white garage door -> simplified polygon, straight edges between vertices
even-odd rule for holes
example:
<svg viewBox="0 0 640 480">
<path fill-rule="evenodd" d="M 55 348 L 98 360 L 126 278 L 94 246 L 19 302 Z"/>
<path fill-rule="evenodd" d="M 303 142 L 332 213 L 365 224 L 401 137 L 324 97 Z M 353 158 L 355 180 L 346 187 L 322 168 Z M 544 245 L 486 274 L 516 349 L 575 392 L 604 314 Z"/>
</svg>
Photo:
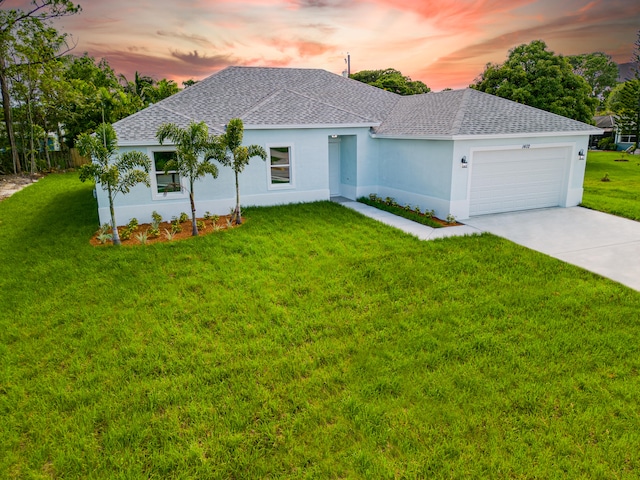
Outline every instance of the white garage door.
<svg viewBox="0 0 640 480">
<path fill-rule="evenodd" d="M 512 150 L 478 151 L 472 155 L 470 198 L 470 216 L 556 206 L 560 205 L 564 194 L 570 155 L 570 147 L 557 147 L 555 148 L 535 148 Z"/>
</svg>

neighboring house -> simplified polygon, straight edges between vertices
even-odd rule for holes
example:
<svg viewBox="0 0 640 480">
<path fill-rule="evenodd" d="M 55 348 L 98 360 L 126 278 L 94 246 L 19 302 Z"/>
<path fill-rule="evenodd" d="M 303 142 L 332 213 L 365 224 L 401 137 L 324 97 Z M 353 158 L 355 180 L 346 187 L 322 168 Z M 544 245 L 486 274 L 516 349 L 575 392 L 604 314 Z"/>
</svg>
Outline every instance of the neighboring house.
<svg viewBox="0 0 640 480">
<path fill-rule="evenodd" d="M 150 221 L 154 209 L 167 218 L 189 209 L 187 190 L 165 186 L 186 183 L 174 173 L 165 174 L 161 166 L 174 149 L 169 145 L 160 146 L 154 135 L 161 124 L 169 121 L 184 127 L 191 121 L 205 121 L 212 133 L 223 133 L 226 123 L 234 117 L 242 118 L 245 128 L 244 144 L 261 144 L 268 153 L 267 163 L 254 158 L 239 178 L 243 205 L 269 205 L 326 200 L 335 195 L 353 199 L 373 193 L 436 212 L 440 218 L 451 214 L 462 220 L 474 215 L 555 206 L 572 206 L 580 204 L 589 136 L 601 133 L 601 129 L 482 92 L 468 89 L 403 97 L 323 70 L 278 68 L 229 67 L 174 95 L 114 124 L 122 151 L 133 149 L 145 151 L 154 162 L 150 189 L 139 184 L 128 195 L 117 197 L 116 208 L 119 219 L 137 218 L 142 222 Z M 233 171 L 221 166 L 219 178 L 204 177 L 195 188 L 198 215 L 208 212 L 226 214 L 234 203 Z M 108 220 L 108 202 L 102 189 L 97 189 L 100 221 Z"/>
<path fill-rule="evenodd" d="M 616 129 L 615 141 L 617 148 L 617 150 L 621 151 L 626 150 L 635 145 L 636 141 L 636 136 L 633 134 L 625 133 L 620 129 Z"/>
<path fill-rule="evenodd" d="M 599 142 L 605 138 L 611 138 L 615 143 L 616 137 L 616 128 L 615 117 L 612 115 L 602 115 L 598 116 L 594 116 L 594 120 L 596 127 L 601 129 L 603 131 L 599 134 L 595 135 L 591 135 L 589 144 L 590 148 L 597 148 Z"/>
<path fill-rule="evenodd" d="M 590 138 L 590 148 L 597 148 L 598 142 L 604 138 L 608 137 L 612 138 L 618 151 L 626 150 L 635 144 L 636 138 L 634 134 L 625 133 L 619 129 L 616 123 L 616 119 L 614 115 L 604 115 L 602 116 L 595 116 L 594 119 L 596 127 L 601 129 L 602 133 L 598 135 L 592 135 Z"/>
</svg>

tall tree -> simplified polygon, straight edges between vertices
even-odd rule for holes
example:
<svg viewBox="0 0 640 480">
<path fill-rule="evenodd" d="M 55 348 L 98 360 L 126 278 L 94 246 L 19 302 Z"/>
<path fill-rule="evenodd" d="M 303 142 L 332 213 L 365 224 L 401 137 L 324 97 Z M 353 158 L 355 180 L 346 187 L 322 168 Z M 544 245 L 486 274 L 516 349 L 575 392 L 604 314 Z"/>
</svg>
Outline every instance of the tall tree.
<svg viewBox="0 0 640 480">
<path fill-rule="evenodd" d="M 173 170 L 189 180 L 189 194 L 192 216 L 192 235 L 196 237 L 199 233 L 197 227 L 194 194 L 194 182 L 208 173 L 217 179 L 219 169 L 209 160 L 214 157 L 216 138 L 209 135 L 207 125 L 203 122 L 191 122 L 187 128 L 182 128 L 172 123 L 162 124 L 156 133 L 157 138 L 161 145 L 168 140 L 176 146 L 176 157 L 165 164 L 165 172 Z"/>
<path fill-rule="evenodd" d="M 223 165 L 231 167 L 235 175 L 236 201 L 236 205 L 233 216 L 233 221 L 237 224 L 242 224 L 241 215 L 239 185 L 239 175 L 248 164 L 251 158 L 258 157 L 266 162 L 267 154 L 263 147 L 259 145 L 242 146 L 244 128 L 242 119 L 236 118 L 229 121 L 225 133 L 218 138 L 216 154 L 215 159 Z"/>
<path fill-rule="evenodd" d="M 85 53 L 83 56 L 65 56 L 64 61 L 66 68 L 65 78 L 71 86 L 71 91 L 63 107 L 66 114 L 65 129 L 65 143 L 71 148 L 80 133 L 93 131 L 102 123 L 113 123 L 143 108 L 142 100 L 135 95 L 125 92 L 124 88 L 118 81 L 116 74 L 105 59 L 96 60 Z"/>
<path fill-rule="evenodd" d="M 350 75 L 350 78 L 395 93 L 402 95 L 410 95 L 426 93 L 430 92 L 430 88 L 421 81 L 414 81 L 409 77 L 404 75 L 399 71 L 392 68 L 382 70 L 364 70 Z"/>
<path fill-rule="evenodd" d="M 20 167 L 13 129 L 13 124 L 11 108 L 11 97 L 9 92 L 8 77 L 12 70 L 24 66 L 25 64 L 15 60 L 17 50 L 30 44 L 30 40 L 36 43 L 43 39 L 45 48 L 38 62 L 45 62 L 55 57 L 61 45 L 65 43 L 66 34 L 51 35 L 50 19 L 74 14 L 80 11 L 80 7 L 69 0 L 32 0 L 30 9 L 0 9 L 0 89 L 2 98 L 4 118 L 14 166 L 14 172 L 17 173 Z M 5 0 L 0 0 L 0 7 L 4 4 Z"/>
<path fill-rule="evenodd" d="M 80 180 L 84 182 L 89 179 L 94 179 L 108 195 L 112 230 L 113 240 L 114 245 L 120 245 L 121 243 L 117 227 L 114 205 L 114 200 L 118 193 L 127 194 L 132 187 L 140 183 L 150 186 L 149 175 L 150 161 L 146 154 L 136 151 L 130 151 L 123 154 L 118 154 L 117 136 L 111 124 L 101 124 L 96 132 L 95 136 L 84 133 L 78 138 L 77 147 L 81 154 L 92 158 L 92 163 L 80 166 Z"/>
<path fill-rule="evenodd" d="M 144 104 L 146 104 L 145 97 L 146 97 L 147 89 L 153 85 L 154 81 L 152 77 L 148 76 L 141 75 L 138 71 L 134 71 L 134 80 L 129 82 L 124 74 L 120 74 L 119 77 L 123 86 L 125 91 L 140 98 Z"/>
<path fill-rule="evenodd" d="M 567 59 L 548 50 L 546 45 L 541 39 L 511 49 L 508 58 L 503 64 L 488 64 L 472 88 L 587 123 L 592 123 L 598 100 L 591 96 L 592 89 L 585 79 L 575 74 Z"/>
<path fill-rule="evenodd" d="M 163 79 L 148 87 L 146 91 L 146 97 L 149 103 L 156 103 L 174 94 L 179 92 L 180 90 L 176 82 L 172 80 Z"/>
<path fill-rule="evenodd" d="M 640 79 L 633 79 L 618 85 L 610 94 L 607 105 L 609 110 L 615 114 L 616 118 L 616 124 L 621 133 L 627 135 L 636 135 L 636 146 L 640 137 Z"/>
<path fill-rule="evenodd" d="M 609 92 L 616 86 L 618 74 L 618 65 L 614 62 L 610 56 L 601 52 L 595 52 L 595 53 L 576 55 L 566 57 L 573 69 L 573 72 L 586 80 L 592 88 L 591 96 L 598 99 L 602 106 Z"/>
</svg>

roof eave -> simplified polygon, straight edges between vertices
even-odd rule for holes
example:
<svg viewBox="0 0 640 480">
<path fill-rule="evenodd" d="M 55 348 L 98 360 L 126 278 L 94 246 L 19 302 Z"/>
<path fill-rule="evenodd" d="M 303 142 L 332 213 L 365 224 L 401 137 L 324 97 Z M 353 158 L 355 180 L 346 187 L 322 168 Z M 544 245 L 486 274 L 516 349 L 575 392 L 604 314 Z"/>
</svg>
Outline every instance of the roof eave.
<svg viewBox="0 0 640 480">
<path fill-rule="evenodd" d="M 380 122 L 377 123 L 356 123 L 338 124 L 334 123 L 322 124 L 244 124 L 244 130 L 273 130 L 296 129 L 321 129 L 344 128 L 363 128 L 380 127 Z"/>
<path fill-rule="evenodd" d="M 388 134 L 380 134 L 372 133 L 370 138 L 391 139 L 435 140 L 473 140 L 496 139 L 527 137 L 560 137 L 573 136 L 596 135 L 603 133 L 603 129 L 594 129 L 579 131 L 553 132 L 531 132 L 496 134 L 452 135 L 410 135 Z"/>
</svg>

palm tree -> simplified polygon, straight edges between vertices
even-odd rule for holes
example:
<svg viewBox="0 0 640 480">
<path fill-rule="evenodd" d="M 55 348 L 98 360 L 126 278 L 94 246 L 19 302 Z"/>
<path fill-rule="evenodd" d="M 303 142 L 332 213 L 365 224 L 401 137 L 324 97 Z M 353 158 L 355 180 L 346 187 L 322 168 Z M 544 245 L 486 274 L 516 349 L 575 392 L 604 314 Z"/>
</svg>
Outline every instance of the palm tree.
<svg viewBox="0 0 640 480">
<path fill-rule="evenodd" d="M 187 128 L 183 128 L 171 123 L 161 125 L 156 134 L 157 138 L 162 145 L 167 139 L 176 146 L 176 157 L 165 164 L 165 172 L 176 170 L 180 175 L 189 179 L 189 194 L 192 216 L 192 235 L 197 237 L 198 233 L 196 221 L 194 194 L 194 184 L 195 180 L 207 174 L 211 174 L 216 179 L 218 175 L 218 168 L 209 160 L 214 157 L 213 152 L 215 148 L 216 138 L 208 135 L 208 126 L 203 122 L 191 122 Z"/>
<path fill-rule="evenodd" d="M 242 223 L 241 217 L 239 184 L 238 177 L 252 157 L 259 157 L 266 162 L 267 155 L 265 149 L 258 145 L 242 146 L 243 134 L 244 127 L 241 119 L 236 118 L 230 120 L 223 135 L 219 139 L 219 143 L 216 160 L 225 166 L 230 166 L 234 171 L 235 176 L 236 198 L 236 205 L 233 216 L 233 221 L 238 225 Z"/>
<path fill-rule="evenodd" d="M 135 184 L 142 183 L 150 187 L 149 177 L 150 161 L 147 155 L 138 151 L 130 151 L 118 156 L 117 136 L 111 124 L 103 123 L 98 127 L 95 136 L 84 133 L 79 136 L 76 145 L 81 155 L 92 157 L 92 163 L 80 166 L 80 180 L 83 182 L 92 177 L 108 194 L 113 240 L 113 245 L 120 245 L 121 241 L 118 233 L 114 207 L 114 199 L 118 193 L 127 194 Z"/>
<path fill-rule="evenodd" d="M 126 92 L 140 99 L 144 106 L 148 105 L 146 95 L 149 88 L 153 88 L 155 82 L 153 78 L 149 76 L 141 75 L 138 71 L 134 71 L 134 81 L 128 81 L 124 74 L 120 74 L 119 77 L 123 84 L 123 87 Z"/>
</svg>

